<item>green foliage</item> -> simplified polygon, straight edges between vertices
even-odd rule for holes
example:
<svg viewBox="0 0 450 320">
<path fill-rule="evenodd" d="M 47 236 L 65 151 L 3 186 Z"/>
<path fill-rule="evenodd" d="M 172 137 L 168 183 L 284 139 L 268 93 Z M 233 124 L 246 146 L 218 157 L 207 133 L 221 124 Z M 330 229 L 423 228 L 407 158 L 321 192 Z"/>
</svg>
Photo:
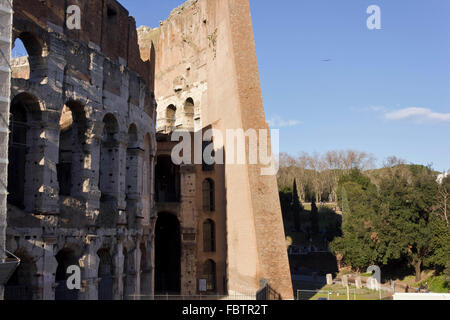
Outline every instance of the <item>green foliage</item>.
<svg viewBox="0 0 450 320">
<path fill-rule="evenodd" d="M 361 172 L 354 170 L 349 175 L 342 176 L 339 182 L 338 193 L 338 198 L 343 209 L 343 217 L 342 228 L 343 236 L 335 239 L 331 245 L 331 249 L 337 254 L 343 255 L 344 262 L 358 269 L 364 268 L 378 260 L 379 254 L 379 240 L 378 235 L 374 229 L 374 223 L 376 220 L 376 213 L 378 206 L 376 186 L 371 183 L 369 178 L 365 177 Z"/>
<path fill-rule="evenodd" d="M 439 293 L 448 293 L 450 289 L 450 283 L 449 283 L 444 275 L 440 276 L 437 276 L 429 278 L 414 285 L 415 287 L 426 286 L 428 283 L 428 288 L 430 292 Z"/>
<path fill-rule="evenodd" d="M 298 190 L 296 181 L 294 178 L 294 181 L 292 195 L 291 210 L 293 217 L 295 228 L 296 230 L 300 230 L 301 225 L 300 220 L 300 215 L 303 211 L 304 209 L 300 202 L 298 194 Z"/>
</svg>

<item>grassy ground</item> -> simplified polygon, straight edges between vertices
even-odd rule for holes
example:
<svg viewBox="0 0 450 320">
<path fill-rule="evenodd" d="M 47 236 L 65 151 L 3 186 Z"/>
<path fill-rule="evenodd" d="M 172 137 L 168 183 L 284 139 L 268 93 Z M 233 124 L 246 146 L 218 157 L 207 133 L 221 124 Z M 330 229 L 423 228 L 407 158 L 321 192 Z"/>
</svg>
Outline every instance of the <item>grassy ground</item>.
<svg viewBox="0 0 450 320">
<path fill-rule="evenodd" d="M 301 291 L 297 293 L 297 298 L 304 300 L 317 300 L 321 299 L 338 300 L 348 300 L 347 290 L 341 285 L 337 285 L 326 286 L 322 288 L 317 292 Z M 350 300 L 380 300 L 380 293 L 377 291 L 370 290 L 366 288 L 361 289 L 357 289 L 353 285 L 349 289 L 349 296 Z M 390 293 L 381 291 L 381 300 L 392 300 L 392 297 Z"/>
</svg>

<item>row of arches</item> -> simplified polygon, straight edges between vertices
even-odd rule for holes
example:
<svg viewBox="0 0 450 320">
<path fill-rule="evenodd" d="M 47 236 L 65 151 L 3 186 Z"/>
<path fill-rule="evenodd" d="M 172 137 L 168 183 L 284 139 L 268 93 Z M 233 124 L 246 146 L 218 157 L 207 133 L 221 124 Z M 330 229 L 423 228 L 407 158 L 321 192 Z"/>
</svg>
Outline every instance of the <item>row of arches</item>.
<svg viewBox="0 0 450 320">
<path fill-rule="evenodd" d="M 181 290 L 181 234 L 179 221 L 175 215 L 163 212 L 158 215 L 155 232 L 155 268 L 154 272 L 155 283 L 154 290 L 155 294 L 180 294 Z M 20 265 L 5 287 L 5 300 L 30 300 L 34 298 L 38 289 L 36 262 L 23 252 L 15 252 L 22 260 Z M 68 277 L 66 272 L 68 267 L 72 265 L 79 265 L 80 256 L 76 254 L 75 249 L 65 248 L 58 252 L 56 256 L 57 266 L 55 276 L 55 300 L 76 300 L 80 298 L 77 290 L 68 290 L 66 284 Z M 109 248 L 101 248 L 97 253 L 99 258 L 98 271 L 98 300 L 114 300 L 114 280 L 116 276 L 116 269 Z M 127 299 L 134 294 L 133 276 L 136 272 L 131 262 L 130 252 L 123 248 L 123 256 L 122 299 Z M 199 277 L 206 280 L 206 292 L 215 292 L 217 288 L 216 265 L 215 260 L 207 259 L 199 271 Z M 215 223 L 211 220 L 207 220 L 203 225 L 205 249 L 215 249 Z M 148 287 L 149 278 L 142 276 L 145 271 L 148 260 L 146 249 L 142 244 L 139 248 L 141 256 L 140 270 L 141 274 L 141 289 Z"/>
<path fill-rule="evenodd" d="M 126 172 L 120 173 L 120 157 L 119 124 L 114 114 L 108 113 L 103 117 L 103 132 L 100 147 L 98 187 L 101 193 L 100 201 L 112 212 L 116 212 L 120 193 L 120 175 L 126 175 L 125 188 L 127 210 L 134 207 L 141 194 L 145 200 L 149 201 L 151 177 L 151 139 L 150 134 L 146 134 L 143 140 L 143 150 L 139 144 L 138 130 L 135 124 L 131 124 L 128 132 L 126 158 Z M 33 209 L 30 204 L 26 205 L 25 195 L 36 194 L 39 183 L 34 182 L 36 173 L 35 169 L 40 157 L 36 155 L 42 145 L 42 115 L 39 100 L 29 93 L 21 93 L 14 97 L 11 103 L 10 122 L 9 155 L 8 178 L 8 203 L 22 209 Z M 84 168 L 85 159 L 90 151 L 86 149 L 88 134 L 89 124 L 82 104 L 76 101 L 69 101 L 64 105 L 59 122 L 59 135 L 58 156 L 56 166 L 59 193 L 61 197 L 77 197 L 84 192 L 83 187 L 91 174 L 88 169 Z"/>
<path fill-rule="evenodd" d="M 189 97 L 185 101 L 182 108 L 178 108 L 173 104 L 168 105 L 165 111 L 165 126 L 169 132 L 175 129 L 182 129 L 186 130 L 193 131 L 195 127 L 195 123 L 194 119 L 195 113 L 195 107 L 194 100 Z"/>
</svg>

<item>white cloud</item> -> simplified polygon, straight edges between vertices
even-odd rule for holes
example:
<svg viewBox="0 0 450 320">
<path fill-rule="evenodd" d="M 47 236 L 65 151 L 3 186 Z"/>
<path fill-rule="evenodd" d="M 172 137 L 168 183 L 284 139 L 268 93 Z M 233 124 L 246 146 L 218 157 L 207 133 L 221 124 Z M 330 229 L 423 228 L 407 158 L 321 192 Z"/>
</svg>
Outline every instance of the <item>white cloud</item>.
<svg viewBox="0 0 450 320">
<path fill-rule="evenodd" d="M 301 122 L 297 120 L 285 120 L 283 119 L 279 116 L 273 116 L 268 122 L 270 127 L 273 128 L 293 127 L 299 125 Z"/>
<path fill-rule="evenodd" d="M 411 119 L 420 122 L 450 122 L 450 113 L 442 113 L 434 112 L 430 109 L 424 108 L 410 107 L 390 112 L 386 112 L 384 115 L 386 119 L 391 120 L 400 120 Z"/>
</svg>

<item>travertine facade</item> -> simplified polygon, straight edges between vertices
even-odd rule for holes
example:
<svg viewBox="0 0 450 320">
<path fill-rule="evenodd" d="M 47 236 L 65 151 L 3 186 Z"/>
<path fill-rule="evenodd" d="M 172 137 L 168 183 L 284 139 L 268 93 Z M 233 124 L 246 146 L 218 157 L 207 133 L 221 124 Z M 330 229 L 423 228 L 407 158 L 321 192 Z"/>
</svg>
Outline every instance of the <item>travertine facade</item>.
<svg viewBox="0 0 450 320">
<path fill-rule="evenodd" d="M 170 140 L 175 128 L 188 132 L 195 147 L 196 138 L 208 129 L 268 129 L 264 114 L 248 0 L 191 0 L 173 11 L 170 17 L 157 30 L 144 27 L 137 30 L 134 20 L 116 0 L 74 0 L 63 1 L 14 0 L 13 40 L 21 39 L 29 55 L 11 60 L 12 68 L 8 180 L 7 249 L 21 258 L 22 263 L 5 288 L 5 299 L 147 299 L 159 294 L 188 295 L 209 294 L 254 296 L 264 279 L 287 300 L 293 295 L 276 181 L 275 176 L 261 176 L 261 165 L 203 164 L 174 164 L 171 155 L 176 143 Z M 65 23 L 65 10 L 70 4 L 81 7 L 82 23 L 80 30 L 69 30 Z M 81 265 L 82 291 L 67 290 L 67 266 Z"/>
<path fill-rule="evenodd" d="M 151 294 L 153 290 L 153 257 L 154 191 L 154 158 L 156 154 L 155 111 L 156 106 L 152 89 L 153 76 L 151 62 L 140 59 L 135 22 L 117 1 L 43 1 L 15 0 L 14 7 L 13 40 L 21 39 L 28 53 L 28 58 L 18 58 L 12 61 L 11 115 L 9 153 L 7 249 L 22 259 L 21 265 L 5 289 L 5 299 L 127 299 L 136 294 Z M 68 30 L 65 24 L 65 5 L 76 4 L 81 8 L 82 30 Z M 82 289 L 79 293 L 66 288 L 66 270 L 69 265 L 80 265 L 82 273 Z"/>
<path fill-rule="evenodd" d="M 10 81 L 10 68 L 12 21 L 12 9 L 11 5 L 12 1 L 0 0 L 0 116 L 3 121 L 0 124 L 0 212 L 0 264 L 6 260 L 5 248 L 7 201 L 7 191 L 5 187 L 7 184 L 8 158 L 8 129 L 9 107 Z M 3 286 L 0 282 L 0 301 L 3 296 Z"/>
</svg>

